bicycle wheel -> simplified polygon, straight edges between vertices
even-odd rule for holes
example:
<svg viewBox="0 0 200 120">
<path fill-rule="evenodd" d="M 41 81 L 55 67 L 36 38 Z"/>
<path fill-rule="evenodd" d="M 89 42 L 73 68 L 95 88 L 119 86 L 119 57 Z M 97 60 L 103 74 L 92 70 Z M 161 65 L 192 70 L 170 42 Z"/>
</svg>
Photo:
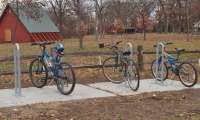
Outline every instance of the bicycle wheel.
<svg viewBox="0 0 200 120">
<path fill-rule="evenodd" d="M 119 65 L 116 61 L 116 58 L 115 57 L 111 57 L 107 59 L 106 59 L 103 64 L 103 73 L 107 80 L 111 81 L 112 83 L 119 84 L 123 82 L 124 81 L 123 68 L 122 64 L 120 62 Z"/>
<path fill-rule="evenodd" d="M 182 84 L 187 87 L 191 87 L 195 85 L 197 82 L 198 75 L 196 70 L 194 66 L 192 64 L 188 63 L 181 63 L 179 67 L 179 78 Z"/>
<path fill-rule="evenodd" d="M 29 76 L 33 85 L 38 88 L 40 88 L 44 87 L 47 83 L 48 75 L 48 71 L 45 64 L 44 65 L 44 61 L 43 63 L 40 58 L 37 58 L 33 60 L 30 65 L 29 70 Z"/>
<path fill-rule="evenodd" d="M 60 69 L 58 69 L 58 77 L 56 77 L 56 80 L 55 80 L 57 84 L 57 87 L 61 94 L 66 95 L 68 95 L 72 93 L 74 89 L 76 81 L 75 74 L 73 69 L 71 65 L 67 63 L 63 63 L 63 65 L 62 63 Z"/>
<path fill-rule="evenodd" d="M 140 78 L 138 69 L 136 65 L 133 60 L 128 60 L 128 62 L 127 60 L 128 64 L 124 64 L 128 66 L 124 67 L 128 70 L 124 70 L 128 73 L 127 74 L 125 73 L 127 78 L 126 78 L 128 82 L 128 84 L 131 89 L 131 90 L 135 91 L 138 90 L 140 82 Z"/>
<path fill-rule="evenodd" d="M 163 77 L 161 72 L 158 72 L 158 75 L 156 75 L 156 68 L 157 62 L 158 61 L 154 60 L 151 65 L 151 71 L 154 78 L 159 81 L 165 81 L 168 77 L 168 69 L 166 63 L 164 63 L 163 72 Z M 160 64 L 159 63 L 158 70 L 161 71 L 161 69 L 162 69 Z M 162 77 L 164 79 L 157 79 L 157 77 L 160 78 Z"/>
</svg>

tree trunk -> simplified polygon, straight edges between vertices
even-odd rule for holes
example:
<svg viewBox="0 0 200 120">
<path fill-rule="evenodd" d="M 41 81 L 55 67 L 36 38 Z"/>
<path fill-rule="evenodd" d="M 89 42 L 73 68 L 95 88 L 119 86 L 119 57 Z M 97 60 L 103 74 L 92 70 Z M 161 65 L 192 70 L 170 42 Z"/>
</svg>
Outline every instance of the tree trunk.
<svg viewBox="0 0 200 120">
<path fill-rule="evenodd" d="M 169 23 L 167 15 L 165 15 L 165 33 L 168 33 L 169 31 Z"/>
<path fill-rule="evenodd" d="M 63 31 L 63 27 L 62 29 L 63 24 L 63 20 L 62 7 L 62 3 L 63 2 L 59 1 L 59 29 L 62 34 Z"/>
<path fill-rule="evenodd" d="M 59 21 L 59 29 L 62 34 L 63 31 L 62 25 L 63 27 L 62 23 L 63 24 L 62 22 L 62 18 L 60 14 Z"/>
<path fill-rule="evenodd" d="M 81 21 L 82 23 L 81 16 L 81 8 L 80 4 L 81 6 L 80 0 L 75 1 L 77 2 L 77 11 L 76 11 L 78 19 L 77 17 L 77 30 L 76 30 L 79 40 L 79 48 L 81 49 L 85 48 L 83 46 L 83 40 L 84 34 L 82 30 L 80 30 L 84 28 L 81 28 Z"/>
<path fill-rule="evenodd" d="M 83 49 L 84 48 L 83 43 L 83 36 L 80 36 L 79 39 L 79 43 L 80 49 Z"/>
<path fill-rule="evenodd" d="M 190 32 L 189 28 L 190 30 L 189 17 L 189 1 L 187 0 L 186 3 L 186 12 L 187 26 L 187 41 L 190 41 L 189 34 L 189 30 Z"/>
<path fill-rule="evenodd" d="M 95 8 L 96 9 L 95 12 L 96 12 L 95 15 L 96 19 L 95 20 L 95 33 L 96 41 L 99 42 L 99 14 L 98 10 L 99 12 L 97 5 L 99 3 L 96 3 Z"/>
<path fill-rule="evenodd" d="M 146 29 L 144 29 L 144 41 L 146 41 Z"/>
<path fill-rule="evenodd" d="M 143 22 L 143 30 L 144 38 L 144 42 L 146 39 L 146 29 L 145 20 L 145 16 L 144 15 L 142 16 Z"/>
</svg>

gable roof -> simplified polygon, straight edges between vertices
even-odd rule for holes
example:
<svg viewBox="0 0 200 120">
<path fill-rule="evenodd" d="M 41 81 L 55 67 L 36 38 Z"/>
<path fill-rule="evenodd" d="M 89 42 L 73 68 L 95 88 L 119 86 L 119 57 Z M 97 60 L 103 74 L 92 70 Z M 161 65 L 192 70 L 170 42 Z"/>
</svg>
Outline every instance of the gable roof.
<svg viewBox="0 0 200 120">
<path fill-rule="evenodd" d="M 18 16 L 17 13 L 16 5 L 14 4 L 8 4 L 6 8 L 9 7 L 11 8 L 13 12 L 17 15 L 22 24 L 23 24 L 30 33 L 43 32 L 59 32 L 58 28 L 55 25 L 52 21 L 47 13 L 47 12 L 42 9 L 39 9 L 38 11 L 40 15 L 39 16 L 36 20 L 28 16 L 29 13 L 24 9 L 19 7 L 18 12 Z"/>
</svg>

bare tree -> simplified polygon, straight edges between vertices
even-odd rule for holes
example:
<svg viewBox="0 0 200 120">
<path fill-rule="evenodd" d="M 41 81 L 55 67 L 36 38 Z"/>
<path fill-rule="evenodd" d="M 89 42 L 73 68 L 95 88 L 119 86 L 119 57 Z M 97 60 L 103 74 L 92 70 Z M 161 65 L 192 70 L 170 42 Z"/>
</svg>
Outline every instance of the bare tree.
<svg viewBox="0 0 200 120">
<path fill-rule="evenodd" d="M 186 24 L 187 28 L 186 26 L 187 30 L 187 41 L 191 40 L 190 39 L 189 37 L 190 31 L 190 15 L 189 17 L 191 6 L 192 0 L 186 0 L 185 3 L 185 10 L 186 20 Z"/>
<path fill-rule="evenodd" d="M 103 23 L 104 19 L 104 11 L 105 5 L 103 0 L 92 0 L 95 4 L 94 3 L 95 8 L 95 12 L 96 18 L 95 17 L 96 21 L 95 19 L 96 23 L 96 29 L 95 27 L 96 31 L 96 40 L 99 41 L 100 41 L 100 40 L 104 33 L 104 26 L 103 28 L 104 24 L 104 21 Z"/>
<path fill-rule="evenodd" d="M 136 5 L 137 11 L 139 18 L 143 19 L 142 20 L 143 32 L 144 36 L 144 40 L 146 40 L 146 29 L 147 27 L 145 22 L 145 18 L 150 16 L 151 14 L 154 9 L 155 1 L 153 0 L 135 0 L 134 2 Z"/>
<path fill-rule="evenodd" d="M 135 5 L 133 4 L 132 6 L 130 1 L 113 0 L 107 2 L 106 3 L 105 10 L 105 14 L 104 16 L 106 20 L 107 23 L 111 24 L 116 20 L 117 20 L 121 23 L 122 23 L 123 28 L 121 29 L 123 29 L 129 26 L 129 27 L 131 26 L 131 22 L 135 20 L 133 19 L 136 19 L 136 12 L 135 7 L 131 7 Z"/>
<path fill-rule="evenodd" d="M 73 8 L 72 8 L 74 12 L 74 16 L 75 15 L 77 19 L 76 22 L 77 20 L 77 25 L 76 29 L 77 35 L 79 39 L 80 48 L 82 49 L 84 48 L 83 45 L 83 39 L 87 31 L 87 30 L 86 26 L 87 28 L 86 22 L 88 19 L 88 14 L 86 9 L 84 5 L 84 1 L 82 0 L 73 0 Z"/>
<path fill-rule="evenodd" d="M 72 0 L 45 0 L 41 1 L 45 4 L 46 4 L 47 8 L 49 8 L 50 12 L 52 12 L 54 15 L 58 24 L 60 30 L 63 34 L 63 27 L 64 17 L 67 15 L 71 14 L 72 11 L 71 10 Z"/>
</svg>

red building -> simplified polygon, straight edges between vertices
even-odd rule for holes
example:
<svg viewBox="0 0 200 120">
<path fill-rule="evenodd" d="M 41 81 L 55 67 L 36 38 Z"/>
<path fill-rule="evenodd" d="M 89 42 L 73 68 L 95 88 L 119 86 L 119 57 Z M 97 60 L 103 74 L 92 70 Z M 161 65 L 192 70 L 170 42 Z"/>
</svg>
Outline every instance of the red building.
<svg viewBox="0 0 200 120">
<path fill-rule="evenodd" d="M 41 14 L 39 18 L 36 20 L 28 16 L 28 13 L 25 12 L 28 12 L 24 9 L 20 9 L 20 6 L 17 13 L 16 6 L 17 5 L 9 4 L 5 7 L 5 8 L 0 18 L 0 43 L 15 43 L 34 42 L 51 41 L 55 41 L 63 39 L 62 38 L 58 29 L 52 21 L 48 15 L 44 10 L 39 10 L 40 14 Z"/>
</svg>

